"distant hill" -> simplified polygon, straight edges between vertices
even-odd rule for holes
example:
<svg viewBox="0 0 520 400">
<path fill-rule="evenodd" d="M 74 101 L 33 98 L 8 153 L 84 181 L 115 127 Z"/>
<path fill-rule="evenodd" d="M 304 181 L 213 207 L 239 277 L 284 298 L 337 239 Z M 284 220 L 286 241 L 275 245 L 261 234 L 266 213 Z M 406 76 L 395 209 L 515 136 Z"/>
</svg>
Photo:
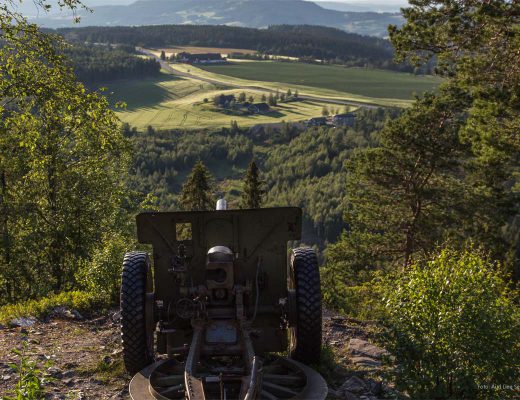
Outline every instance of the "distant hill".
<svg viewBox="0 0 520 400">
<path fill-rule="evenodd" d="M 373 12 L 384 13 L 382 12 L 391 13 L 397 13 L 401 10 L 399 9 L 404 6 L 398 3 L 386 3 L 381 0 L 375 0 L 374 2 L 368 1 L 364 2 L 338 1 L 320 1 L 316 4 L 326 9 L 347 12 Z"/>
<path fill-rule="evenodd" d="M 348 12 L 326 9 L 312 2 L 300 0 L 175 0 L 140 0 L 128 5 L 116 5 L 95 7 L 93 13 L 85 12 L 78 13 L 82 21 L 80 26 L 126 26 L 176 24 L 211 25 L 225 25 L 264 28 L 273 25 L 287 24 L 296 25 L 319 25 L 337 28 L 348 32 L 383 37 L 387 35 L 387 25 L 392 24 L 402 24 L 402 18 L 399 14 L 367 12 Z M 71 19 L 62 14 L 54 15 L 50 14 L 33 20 L 43 26 L 52 28 L 72 26 Z"/>
<path fill-rule="evenodd" d="M 303 25 L 272 25 L 268 29 L 246 28 L 217 25 L 152 25 L 144 26 L 61 28 L 56 30 L 70 42 L 107 43 L 156 48 L 176 46 L 223 47 L 254 50 L 261 53 L 295 57 L 312 62 L 317 59 L 329 63 L 342 64 L 346 66 L 373 67 L 410 72 L 414 70 L 408 65 L 394 64 L 393 59 L 394 52 L 389 41 L 380 38 L 349 33 L 331 27 Z"/>
</svg>

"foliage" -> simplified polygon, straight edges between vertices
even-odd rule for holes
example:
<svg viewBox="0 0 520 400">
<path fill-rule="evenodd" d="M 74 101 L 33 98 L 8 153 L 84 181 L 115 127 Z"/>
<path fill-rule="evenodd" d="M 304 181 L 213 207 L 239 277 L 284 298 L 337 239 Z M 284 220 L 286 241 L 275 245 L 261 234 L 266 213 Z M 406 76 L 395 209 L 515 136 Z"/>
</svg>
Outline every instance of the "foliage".
<svg viewBox="0 0 520 400">
<path fill-rule="evenodd" d="M 307 243 L 322 244 L 327 241 L 335 241 L 345 225 L 342 219 L 346 181 L 344 166 L 354 150 L 359 147 L 374 146 L 378 140 L 378 133 L 387 118 L 395 117 L 398 111 L 389 109 L 377 109 L 356 111 L 356 127 L 343 129 L 311 128 L 303 131 L 290 124 L 284 124 L 276 130 L 270 128 L 240 129 L 232 135 L 227 128 L 217 132 L 196 132 L 160 131 L 135 132 L 128 125 L 124 127 L 124 135 L 131 139 L 135 155 L 129 186 L 134 191 L 138 191 L 141 197 L 150 192 L 157 198 L 156 207 L 161 210 L 179 210 L 178 194 L 187 175 L 200 158 L 216 178 L 228 200 L 240 200 L 241 181 L 250 160 L 254 158 L 266 182 L 265 206 L 301 206 L 304 211 L 304 238 Z"/>
<path fill-rule="evenodd" d="M 256 208 L 260 208 L 262 204 L 265 193 L 264 187 L 265 183 L 260 177 L 259 170 L 255 162 L 256 161 L 251 161 L 248 167 L 244 181 L 243 185 L 242 194 L 242 201 L 241 205 L 243 208 L 247 208 L 251 209 Z"/>
<path fill-rule="evenodd" d="M 113 304 L 117 303 L 120 293 L 121 271 L 122 260 L 125 253 L 133 248 L 131 241 L 128 240 L 129 237 L 116 232 L 111 232 L 102 239 L 102 245 L 95 251 L 90 260 L 82 262 L 76 274 L 76 280 L 79 286 L 92 293 L 95 293 L 101 297 L 109 299 Z"/>
<path fill-rule="evenodd" d="M 322 286 L 323 301 L 326 306 L 343 314 L 348 315 L 361 320 L 370 319 L 372 320 L 380 318 L 384 312 L 379 290 L 378 282 L 382 275 L 376 272 L 368 274 L 354 274 L 352 270 L 348 270 L 343 264 L 327 262 L 320 270 Z"/>
<path fill-rule="evenodd" d="M 345 166 L 355 149 L 374 146 L 378 143 L 378 133 L 386 119 L 396 115 L 396 110 L 379 110 L 363 111 L 356 114 L 357 123 L 353 128 L 334 129 L 324 128 L 310 128 L 293 137 L 290 130 L 282 129 L 279 133 L 280 145 L 269 149 L 268 156 L 261 167 L 265 174 L 265 178 L 269 189 L 266 198 L 266 206 L 296 206 L 304 208 L 304 235 L 307 243 L 320 243 L 336 241 L 345 226 L 342 216 L 345 208 L 346 180 Z M 270 135 L 271 140 L 277 138 Z"/>
<path fill-rule="evenodd" d="M 406 265 L 434 250 L 438 244 L 450 237 L 452 244 L 462 246 L 468 238 L 477 241 L 502 261 L 506 260 L 507 244 L 502 234 L 503 228 L 512 213 L 511 202 L 504 198 L 503 191 L 483 191 L 473 180 L 475 157 L 469 145 L 462 140 L 460 133 L 466 122 L 467 96 L 453 88 L 444 88 L 438 95 L 427 94 L 398 118 L 389 122 L 381 132 L 380 146 L 358 151 L 347 164 L 348 174 L 345 217 L 348 228 L 339 241 L 327 248 L 327 262 L 345 284 L 354 286 L 370 278 L 371 271 L 392 268 L 397 264 Z"/>
<path fill-rule="evenodd" d="M 486 2 L 442 0 L 411 0 L 412 7 L 403 10 L 406 22 L 401 28 L 390 27 L 390 35 L 399 60 L 408 59 L 417 64 L 423 64 L 434 58 L 439 61 L 438 72 L 449 78 L 449 84 L 464 94 L 468 100 L 466 108 L 467 120 L 460 132 L 461 140 L 470 145 L 473 156 L 467 163 L 467 182 L 479 196 L 475 198 L 475 205 L 488 211 L 476 213 L 474 219 L 480 223 L 465 228 L 472 230 L 471 235 L 484 245 L 504 240 L 504 236 L 495 229 L 497 221 L 504 223 L 504 218 L 518 213 L 519 196 L 510 190 L 519 179 L 513 177 L 518 173 L 518 155 L 520 151 L 520 108 L 518 104 L 518 95 L 520 88 L 520 32 L 518 28 L 519 3 L 515 1 L 499 0 Z M 495 250 L 495 256 L 501 256 L 509 250 L 503 247 Z M 516 259 L 516 278 L 520 278 L 520 262 Z M 511 248 L 518 247 L 518 242 L 509 242 Z"/>
<path fill-rule="evenodd" d="M 180 195 L 179 203 L 184 210 L 193 211 L 213 210 L 215 205 L 214 191 L 212 188 L 212 183 L 213 179 L 210 173 L 202 161 L 198 161 L 195 165 L 183 186 Z"/>
<path fill-rule="evenodd" d="M 358 271 L 366 266 L 381 266 L 381 263 L 398 261 L 405 265 L 410 264 L 415 254 L 431 251 L 451 228 L 460 226 L 460 216 L 461 198 L 464 193 L 463 184 L 456 178 L 461 175 L 460 163 L 464 148 L 459 142 L 458 131 L 463 119 L 460 102 L 444 96 L 427 95 L 397 119 L 389 123 L 382 131 L 379 147 L 358 152 L 348 165 L 349 172 L 348 195 L 349 206 L 344 214 L 350 230 L 343 236 L 345 243 L 331 247 L 329 254 L 332 261 L 355 260 L 354 270 Z M 358 252 L 358 259 L 347 256 L 348 252 Z M 359 246 L 366 248 L 361 254 L 358 250 Z"/>
<path fill-rule="evenodd" d="M 50 380 L 42 369 L 42 366 L 36 361 L 30 360 L 28 356 L 28 338 L 23 336 L 22 341 L 21 349 L 13 349 L 12 352 L 18 357 L 18 363 L 11 363 L 9 365 L 18 376 L 18 381 L 12 393 L 12 396 L 5 396 L 1 399 L 10 400 L 43 400 L 45 397 L 45 384 Z M 44 366 L 47 367 L 51 365 L 48 361 Z"/>
<path fill-rule="evenodd" d="M 123 128 L 126 136 L 130 136 L 135 154 L 131 171 L 129 187 L 133 190 L 139 191 L 143 196 L 152 192 L 157 198 L 157 205 L 163 210 L 173 210 L 179 208 L 178 199 L 176 195 L 181 190 L 183 181 L 199 159 L 209 166 L 214 174 L 222 179 L 222 170 L 227 173 L 229 166 L 237 166 L 246 165 L 253 156 L 253 144 L 251 140 L 242 134 L 230 135 L 228 130 L 212 133 L 202 131 L 186 134 L 182 132 L 168 131 L 157 132 L 153 130 L 141 133 L 133 133 L 127 124 Z"/>
<path fill-rule="evenodd" d="M 2 119 L 0 127 L 0 290 L 2 303 L 35 298 L 75 287 L 74 274 L 78 264 L 89 259 L 104 235 L 115 230 L 116 224 L 120 218 L 127 161 L 127 144 L 118 128 L 118 121 L 103 95 L 89 92 L 76 81 L 62 54 L 63 45 L 58 37 L 41 32 L 35 25 L 27 24 L 23 18 L 1 13 L 2 46 L 0 50 L 0 90 Z"/>
<path fill-rule="evenodd" d="M 159 63 L 153 59 L 137 57 L 132 47 L 126 46 L 116 46 L 90 45 L 74 42 L 71 45 L 65 48 L 65 56 L 71 61 L 77 79 L 86 84 L 91 85 L 103 82 L 112 81 L 118 79 L 130 79 L 135 78 L 140 79 L 159 75 L 161 67 Z"/>
<path fill-rule="evenodd" d="M 495 264 L 477 250 L 470 247 L 463 251 L 444 249 L 429 262 L 420 262 L 406 269 L 403 273 L 390 275 L 381 283 L 386 305 L 386 324 L 389 330 L 386 339 L 386 348 L 394 355 L 397 366 L 397 383 L 400 389 L 405 389 L 412 398 L 459 399 L 502 399 L 515 397 L 513 385 L 517 382 L 520 359 L 520 311 Z"/>
<path fill-rule="evenodd" d="M 51 312 L 55 308 L 60 306 L 77 310 L 82 313 L 85 312 L 90 312 L 94 310 L 98 311 L 108 307 L 110 304 L 110 298 L 103 297 L 96 293 L 81 291 L 70 291 L 50 295 L 37 300 L 29 300 L 0 307 L 0 323 L 7 324 L 12 320 L 16 318 L 23 317 L 32 316 L 36 318 L 43 318 Z"/>
</svg>

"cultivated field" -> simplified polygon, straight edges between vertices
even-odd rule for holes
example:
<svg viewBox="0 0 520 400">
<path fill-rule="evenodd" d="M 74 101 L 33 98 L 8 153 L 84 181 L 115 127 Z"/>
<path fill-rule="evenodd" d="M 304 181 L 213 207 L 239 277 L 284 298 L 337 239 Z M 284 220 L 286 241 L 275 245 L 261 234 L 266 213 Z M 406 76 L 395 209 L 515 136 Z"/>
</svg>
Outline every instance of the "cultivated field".
<svg viewBox="0 0 520 400">
<path fill-rule="evenodd" d="M 169 65 L 179 72 L 189 74 L 196 78 L 201 78 L 214 80 L 226 85 L 236 85 L 256 89 L 285 92 L 289 89 L 293 91 L 298 90 L 300 94 L 316 98 L 325 99 L 333 101 L 351 101 L 373 105 L 399 107 L 407 107 L 412 103 L 413 99 L 411 92 L 406 99 L 383 97 L 370 97 L 366 95 L 341 91 L 334 88 L 328 88 L 312 86 L 275 81 L 265 81 L 239 78 L 234 76 L 221 74 L 211 68 L 206 68 L 206 66 L 177 63 L 173 63 Z M 227 67 L 233 67 L 237 68 L 242 65 L 251 64 L 258 64 L 258 61 L 246 62 L 233 62 L 228 65 L 221 65 L 225 72 Z M 264 61 L 259 63 L 271 64 L 274 68 L 282 64 L 298 67 L 301 64 Z M 358 85 L 363 86 L 366 79 L 361 76 Z M 380 90 L 375 94 L 380 95 L 387 94 Z M 335 86 L 340 86 L 341 82 L 339 80 Z M 324 66 L 320 68 L 328 68 Z"/>
<path fill-rule="evenodd" d="M 267 115 L 255 115 L 245 116 L 229 115 L 216 111 L 212 103 L 213 97 L 220 94 L 229 94 L 233 93 L 238 97 L 238 93 L 245 92 L 247 97 L 254 96 L 256 103 L 260 101 L 262 95 L 267 93 L 261 90 L 252 90 L 231 89 L 192 79 L 163 74 L 160 79 L 134 80 L 122 81 L 108 85 L 107 93 L 112 102 L 123 101 L 127 102 L 127 110 L 117 112 L 122 121 L 141 129 L 145 128 L 150 125 L 157 129 L 188 129 L 230 127 L 232 121 L 237 121 L 238 125 L 244 127 L 258 124 L 301 121 L 313 117 L 320 116 L 324 103 L 309 101 L 282 103 Z M 330 106 L 343 111 L 345 106 Z"/>
<path fill-rule="evenodd" d="M 379 70 L 268 61 L 252 62 L 233 62 L 228 65 L 210 66 L 197 66 L 185 64 L 169 64 L 176 72 L 190 76 L 176 76 L 166 70 L 158 79 L 120 81 L 108 85 L 110 101 L 125 101 L 128 109 L 117 112 L 121 120 L 142 129 L 150 125 L 157 129 L 209 129 L 230 126 L 232 121 L 236 121 L 241 128 L 265 123 L 298 122 L 321 115 L 324 106 L 335 111 L 343 111 L 346 106 L 329 104 L 325 101 L 350 101 L 385 106 L 407 106 L 411 103 L 413 93 L 436 89 L 441 79 Z M 281 103 L 266 115 L 237 115 L 216 110 L 211 100 L 218 94 L 238 94 L 245 91 L 247 97 L 253 96 L 258 103 L 262 97 L 277 89 L 284 94 L 287 90 L 298 91 L 300 95 L 314 97 L 300 102 Z M 201 52 L 210 48 L 178 47 L 186 51 L 196 49 Z M 240 49 L 216 49 L 212 51 Z M 159 55 L 161 50 L 155 50 Z"/>
<path fill-rule="evenodd" d="M 442 80 L 432 76 L 416 76 L 412 74 L 373 69 L 355 68 L 347 68 L 339 66 L 327 66 L 299 63 L 291 63 L 258 61 L 247 63 L 230 63 L 226 65 L 206 65 L 199 67 L 207 71 L 221 75 L 225 75 L 240 79 L 267 82 L 278 82 L 286 84 L 311 87 L 321 89 L 327 89 L 360 96 L 383 99 L 394 99 L 407 100 L 412 99 L 414 93 L 420 94 L 425 91 L 434 90 Z"/>
</svg>

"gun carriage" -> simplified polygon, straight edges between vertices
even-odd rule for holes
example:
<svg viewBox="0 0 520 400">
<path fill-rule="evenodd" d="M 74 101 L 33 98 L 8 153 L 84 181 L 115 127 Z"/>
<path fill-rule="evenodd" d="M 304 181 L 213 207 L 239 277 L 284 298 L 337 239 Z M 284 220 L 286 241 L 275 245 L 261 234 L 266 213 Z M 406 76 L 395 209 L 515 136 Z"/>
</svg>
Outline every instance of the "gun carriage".
<svg viewBox="0 0 520 400">
<path fill-rule="evenodd" d="M 129 252 L 124 257 L 121 292 L 121 327 L 124 363 L 128 371 L 135 374 L 130 384 L 130 397 L 135 400 L 168 399 L 244 399 L 325 399 L 327 387 L 322 377 L 308 366 L 319 362 L 321 343 L 321 296 L 318 266 L 315 252 L 309 248 L 288 249 L 288 243 L 301 240 L 302 213 L 300 208 L 278 208 L 243 210 L 225 210 L 225 203 L 220 199 L 220 211 L 144 213 L 137 215 L 138 242 L 153 246 L 153 263 L 146 252 Z"/>
</svg>

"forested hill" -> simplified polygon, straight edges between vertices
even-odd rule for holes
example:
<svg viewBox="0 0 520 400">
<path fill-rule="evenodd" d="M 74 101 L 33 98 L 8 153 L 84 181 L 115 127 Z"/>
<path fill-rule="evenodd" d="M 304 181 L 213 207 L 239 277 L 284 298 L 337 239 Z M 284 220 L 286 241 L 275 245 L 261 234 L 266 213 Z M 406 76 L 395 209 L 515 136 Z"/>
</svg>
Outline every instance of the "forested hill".
<svg viewBox="0 0 520 400">
<path fill-rule="evenodd" d="M 399 69 L 393 62 L 393 49 L 387 40 L 344 32 L 340 30 L 321 26 L 301 25 L 282 25 L 272 26 L 267 29 L 261 29 L 205 25 L 155 25 L 153 26 L 125 27 L 99 27 L 65 28 L 57 30 L 69 41 L 78 41 L 94 43 L 119 43 L 147 47 L 159 47 L 180 45 L 241 48 L 254 50 L 264 53 L 296 57 L 335 61 L 355 65 L 367 65 L 384 68 Z"/>
<path fill-rule="evenodd" d="M 273 24 L 310 24 L 328 26 L 351 32 L 382 37 L 387 36 L 387 28 L 389 24 L 400 25 L 403 19 L 399 13 L 348 12 L 326 9 L 312 2 L 300 0 L 184 0 L 140 0 L 128 5 L 117 5 L 94 7 L 94 13 L 79 11 L 82 26 L 126 26 L 172 24 L 221 25 L 263 28 Z M 70 19 L 51 14 L 34 20 L 45 27 L 62 27 L 71 25 Z"/>
<path fill-rule="evenodd" d="M 304 208 L 303 239 L 306 243 L 320 245 L 336 241 L 345 225 L 343 218 L 346 183 L 345 164 L 355 150 L 376 145 L 378 141 L 378 132 L 388 118 L 395 118 L 399 110 L 379 109 L 358 111 L 355 127 L 337 129 L 324 127 L 301 130 L 289 124 L 283 124 L 280 129 L 273 130 L 269 127 L 254 129 L 225 128 L 220 131 L 193 131 L 188 135 L 179 131 L 156 131 L 150 126 L 146 132 L 138 132 L 125 123 L 123 131 L 133 144 L 135 157 L 128 186 L 143 197 L 150 194 L 155 200 L 155 206 L 161 211 L 181 209 L 178 196 L 186 177 L 198 160 L 206 164 L 216 181 L 215 191 L 227 198 L 231 208 L 238 208 L 238 201 L 242 191 L 242 179 L 248 163 L 252 160 L 256 161 L 266 182 L 265 206 L 296 206 Z"/>
</svg>

